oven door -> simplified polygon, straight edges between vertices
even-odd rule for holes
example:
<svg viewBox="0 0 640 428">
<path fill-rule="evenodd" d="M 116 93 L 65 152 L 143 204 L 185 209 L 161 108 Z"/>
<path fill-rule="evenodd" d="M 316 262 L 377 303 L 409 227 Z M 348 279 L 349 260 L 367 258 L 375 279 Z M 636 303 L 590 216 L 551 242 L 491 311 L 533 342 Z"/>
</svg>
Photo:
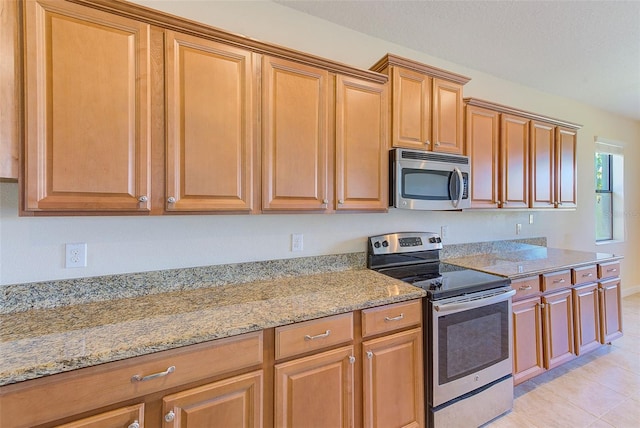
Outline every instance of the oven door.
<svg viewBox="0 0 640 428">
<path fill-rule="evenodd" d="M 431 302 L 431 352 L 429 360 L 430 368 L 429 390 L 428 394 L 430 407 L 436 407 L 449 401 L 511 374 L 512 370 L 512 351 L 511 347 L 512 327 L 512 309 L 511 298 L 516 292 L 509 287 L 497 289 Z"/>
</svg>

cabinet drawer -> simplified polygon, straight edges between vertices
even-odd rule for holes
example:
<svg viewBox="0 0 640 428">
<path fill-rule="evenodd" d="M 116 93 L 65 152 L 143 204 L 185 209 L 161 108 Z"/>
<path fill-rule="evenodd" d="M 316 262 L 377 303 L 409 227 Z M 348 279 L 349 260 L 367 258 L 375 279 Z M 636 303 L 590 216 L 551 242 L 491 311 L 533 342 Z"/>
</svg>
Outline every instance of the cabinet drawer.
<svg viewBox="0 0 640 428">
<path fill-rule="evenodd" d="M 540 293 L 540 279 L 538 276 L 523 278 L 522 279 L 512 280 L 511 287 L 516 290 L 516 294 L 513 299 L 514 301 L 536 295 Z"/>
<path fill-rule="evenodd" d="M 602 263 L 598 264 L 597 269 L 598 279 L 618 277 L 620 274 L 620 261 L 613 261 L 615 262 Z"/>
<path fill-rule="evenodd" d="M 416 325 L 420 325 L 422 313 L 422 302 L 419 300 L 415 301 L 407 302 L 362 310 L 362 336 L 366 337 L 378 334 L 392 331 Z"/>
<path fill-rule="evenodd" d="M 552 273 L 542 274 L 541 287 L 543 292 L 560 289 L 567 288 L 571 286 L 571 270 L 565 270 L 563 271 L 554 272 Z"/>
<path fill-rule="evenodd" d="M 62 425 L 56 428 L 87 428 L 110 427 L 135 427 L 137 422 L 139 427 L 144 427 L 144 403 L 121 408 Z"/>
<path fill-rule="evenodd" d="M 597 270 L 595 265 L 591 265 L 572 269 L 572 285 L 579 285 L 588 283 L 593 282 L 597 279 Z"/>
<path fill-rule="evenodd" d="M 233 371 L 262 364 L 263 358 L 263 332 L 255 332 L 196 345 L 87 368 L 6 386 L 0 390 L 0 427 L 27 427 L 63 418 L 109 405 Z M 46 403 L 46 406 L 34 406 L 33 403 Z M 160 373 L 167 373 L 154 377 L 149 376 Z M 133 380 L 137 375 L 141 380 Z"/>
<path fill-rule="evenodd" d="M 294 324 L 287 326 L 279 327 L 275 329 L 275 356 L 276 360 L 324 348 L 353 340 L 353 313 L 346 313 L 329 317 Z"/>
</svg>

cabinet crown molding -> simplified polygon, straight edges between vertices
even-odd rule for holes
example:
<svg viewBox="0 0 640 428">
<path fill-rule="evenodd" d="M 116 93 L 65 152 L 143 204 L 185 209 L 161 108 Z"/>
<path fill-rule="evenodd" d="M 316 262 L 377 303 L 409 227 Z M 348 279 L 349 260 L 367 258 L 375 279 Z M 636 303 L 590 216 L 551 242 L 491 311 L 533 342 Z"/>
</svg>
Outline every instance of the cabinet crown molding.
<svg viewBox="0 0 640 428">
<path fill-rule="evenodd" d="M 470 98 L 464 98 L 465 105 L 467 105 L 485 108 L 502 113 L 510 114 L 538 121 L 542 121 L 556 126 L 560 126 L 576 130 L 580 129 L 583 125 L 578 124 L 538 114 L 500 104 L 480 99 L 468 97 Z"/>
<path fill-rule="evenodd" d="M 398 66 L 434 77 L 443 79 L 463 85 L 469 82 L 471 78 L 455 73 L 428 65 L 392 54 L 388 53 L 369 69 L 376 72 L 381 72 L 389 66 Z"/>
<path fill-rule="evenodd" d="M 163 28 L 207 39 L 252 51 L 258 53 L 286 59 L 304 64 L 322 68 L 332 72 L 385 84 L 389 78 L 385 75 L 374 71 L 360 69 L 338 62 L 274 44 L 260 41 L 244 35 L 229 32 L 202 23 L 166 13 L 123 0 L 66 0 L 68 1 L 133 19 Z"/>
</svg>

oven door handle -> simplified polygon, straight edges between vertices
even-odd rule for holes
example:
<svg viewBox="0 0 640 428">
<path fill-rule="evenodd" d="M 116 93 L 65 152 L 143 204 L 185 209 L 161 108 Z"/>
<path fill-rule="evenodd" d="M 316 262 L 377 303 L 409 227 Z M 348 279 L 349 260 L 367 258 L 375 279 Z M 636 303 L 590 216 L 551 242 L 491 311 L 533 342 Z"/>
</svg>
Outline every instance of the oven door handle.
<svg viewBox="0 0 640 428">
<path fill-rule="evenodd" d="M 434 302 L 433 307 L 437 312 L 442 313 L 465 310 L 500 302 L 506 300 L 507 300 L 516 294 L 516 290 L 511 290 L 500 294 L 485 298 L 469 301 L 457 303 L 449 303 L 440 305 Z"/>
</svg>

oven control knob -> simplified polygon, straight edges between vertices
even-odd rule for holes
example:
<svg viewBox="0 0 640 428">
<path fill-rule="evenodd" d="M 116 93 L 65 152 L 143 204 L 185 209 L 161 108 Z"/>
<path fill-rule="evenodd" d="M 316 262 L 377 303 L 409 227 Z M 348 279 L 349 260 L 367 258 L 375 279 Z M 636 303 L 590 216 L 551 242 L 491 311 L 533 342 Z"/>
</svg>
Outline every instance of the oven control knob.
<svg viewBox="0 0 640 428">
<path fill-rule="evenodd" d="M 386 240 L 382 242 L 382 246 L 386 248 L 386 246 L 387 248 L 389 244 L 388 241 L 386 241 Z"/>
<path fill-rule="evenodd" d="M 380 248 L 381 245 L 379 241 L 377 241 L 372 245 L 376 248 Z"/>
<path fill-rule="evenodd" d="M 439 237 L 435 238 L 435 239 L 437 243 L 441 243 L 442 241 L 440 237 Z"/>
<path fill-rule="evenodd" d="M 437 242 L 436 237 L 430 237 L 429 240 L 430 243 L 435 243 Z"/>
</svg>

